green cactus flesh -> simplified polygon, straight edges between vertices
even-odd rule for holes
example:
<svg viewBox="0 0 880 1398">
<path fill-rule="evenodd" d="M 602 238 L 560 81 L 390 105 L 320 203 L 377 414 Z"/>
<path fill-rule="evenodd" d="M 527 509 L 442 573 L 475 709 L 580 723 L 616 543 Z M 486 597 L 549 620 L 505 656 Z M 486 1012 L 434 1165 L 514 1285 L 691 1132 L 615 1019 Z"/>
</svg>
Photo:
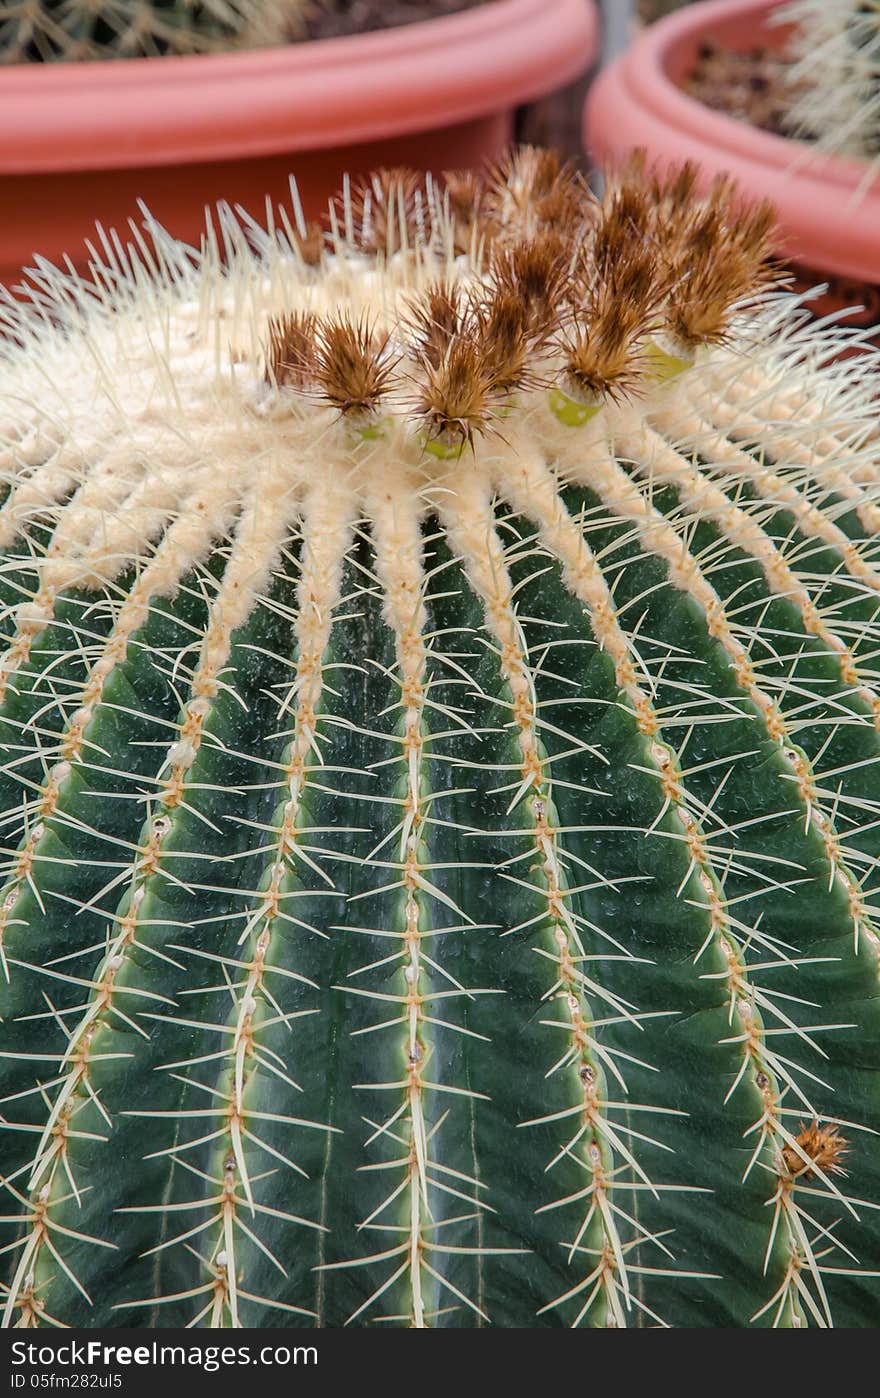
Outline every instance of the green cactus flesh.
<svg viewBox="0 0 880 1398">
<path fill-rule="evenodd" d="M 0 63 L 91 60 L 202 53 L 284 43 L 297 35 L 305 8 L 302 0 L 0 0 Z"/>
<path fill-rule="evenodd" d="M 686 175 L 665 188 L 629 176 L 598 205 L 550 160 L 525 150 L 482 186 L 385 177 L 339 204 L 325 251 L 302 258 L 306 231 L 284 216 L 270 234 L 240 227 L 227 209 L 197 256 L 150 226 L 127 251 L 117 239 L 90 289 L 43 267 L 27 310 L 8 302 L 2 362 L 3 848 L 0 1074 L 5 1324 L 98 1325 L 703 1326 L 875 1325 L 880 1264 L 880 1008 L 876 927 L 880 728 L 877 375 L 873 357 L 839 358 L 844 332 L 811 324 L 801 302 L 762 280 L 763 218 L 732 210 L 726 185 L 696 204 Z"/>
</svg>

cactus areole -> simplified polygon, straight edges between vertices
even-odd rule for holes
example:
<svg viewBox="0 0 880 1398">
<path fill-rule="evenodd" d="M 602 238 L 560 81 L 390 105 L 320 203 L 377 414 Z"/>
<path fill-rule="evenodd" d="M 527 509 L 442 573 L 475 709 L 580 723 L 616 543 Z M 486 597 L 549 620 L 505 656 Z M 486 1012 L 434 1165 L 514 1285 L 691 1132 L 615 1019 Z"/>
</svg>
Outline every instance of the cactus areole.
<svg viewBox="0 0 880 1398">
<path fill-rule="evenodd" d="M 1 374 L 3 660 L 0 1098 L 5 1325 L 815 1326 L 876 1324 L 880 1264 L 878 892 L 880 576 L 876 357 L 840 358 L 847 332 L 818 326 L 769 271 L 770 218 L 723 182 L 698 198 L 691 169 L 659 179 L 636 160 L 598 202 L 551 155 L 524 148 L 482 178 L 384 172 L 338 199 L 325 236 L 283 213 L 266 232 L 221 209 L 198 256 L 152 227 L 105 241 L 106 260 L 88 287 L 43 266 L 28 309 L 7 302 Z"/>
</svg>

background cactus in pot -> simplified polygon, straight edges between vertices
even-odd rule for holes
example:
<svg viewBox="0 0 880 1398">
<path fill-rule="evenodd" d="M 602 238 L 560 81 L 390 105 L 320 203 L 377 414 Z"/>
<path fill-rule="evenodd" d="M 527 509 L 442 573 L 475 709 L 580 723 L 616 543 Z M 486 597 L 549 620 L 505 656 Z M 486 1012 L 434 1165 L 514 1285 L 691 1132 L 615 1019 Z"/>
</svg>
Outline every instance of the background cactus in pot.
<svg viewBox="0 0 880 1398">
<path fill-rule="evenodd" d="M 308 8 L 299 0 L 96 0 L 0 0 L 0 64 L 33 61 L 77 61 L 179 54 L 195 54 L 284 43 L 294 37 Z"/>
<path fill-rule="evenodd" d="M 838 360 L 845 332 L 816 327 L 767 272 L 768 212 L 740 208 L 726 183 L 698 201 L 689 169 L 660 182 L 636 162 L 598 204 L 550 155 L 524 148 L 485 180 L 449 175 L 444 188 L 388 171 L 338 201 L 327 242 L 286 214 L 267 233 L 221 212 L 200 256 L 150 228 L 127 246 L 110 237 L 92 288 L 43 267 L 30 310 L 8 303 L 2 367 L 3 840 L 1 1100 L 7 1324 L 873 1325 L 880 1264 L 878 938 L 878 450 L 875 359 Z"/>
<path fill-rule="evenodd" d="M 774 14 L 773 19 L 796 26 L 790 44 L 793 63 L 787 74 L 793 96 L 789 119 L 793 132 L 802 133 L 825 149 L 867 160 L 880 155 L 880 2 L 874 0 L 795 0 Z"/>
</svg>

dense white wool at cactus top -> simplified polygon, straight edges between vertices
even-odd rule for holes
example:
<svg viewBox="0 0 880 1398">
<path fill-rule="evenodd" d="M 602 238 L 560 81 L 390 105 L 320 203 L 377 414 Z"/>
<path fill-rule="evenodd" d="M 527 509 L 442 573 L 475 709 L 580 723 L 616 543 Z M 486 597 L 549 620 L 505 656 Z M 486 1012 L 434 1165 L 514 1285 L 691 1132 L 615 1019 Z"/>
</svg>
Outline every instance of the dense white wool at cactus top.
<svg viewBox="0 0 880 1398">
<path fill-rule="evenodd" d="M 692 438 L 718 468 L 734 461 L 737 448 L 723 437 L 731 423 L 745 436 L 760 423 L 765 442 L 790 452 L 801 442 L 818 476 L 863 503 L 865 522 L 876 522 L 868 490 L 874 466 L 857 438 L 869 436 L 874 408 L 870 370 L 834 364 L 835 335 L 811 336 L 798 301 L 772 292 L 732 309 L 721 344 L 673 349 L 671 362 L 687 373 L 655 372 L 659 355 L 674 342 L 663 326 L 662 270 L 620 335 L 630 380 L 623 393 L 586 390 L 580 431 L 576 407 L 561 412 L 552 385 L 570 386 L 576 337 L 589 352 L 595 290 L 587 312 L 551 306 L 557 325 L 517 330 L 523 341 L 509 386 L 495 377 L 448 387 L 461 409 L 437 404 L 425 384 L 436 368 L 420 342 L 438 289 L 449 289 L 456 324 L 432 326 L 447 358 L 485 331 L 485 313 L 500 297 L 498 267 L 474 231 L 470 256 L 463 252 L 447 199 L 429 185 L 420 199 L 399 187 L 377 256 L 368 197 L 337 212 L 335 235 L 317 267 L 302 257 L 306 229 L 266 234 L 220 209 L 221 254 L 213 232 L 201 257 L 175 244 L 151 221 L 145 225 L 154 245 L 110 243 L 99 292 L 44 267 L 35 309 L 6 309 L 11 331 L 3 355 L 2 464 L 11 488 L 0 517 L 3 546 L 48 512 L 60 511 L 42 575 L 46 619 L 61 588 L 96 585 L 150 556 L 156 591 L 172 591 L 184 572 L 229 532 L 245 504 L 260 518 L 247 545 L 256 562 L 251 594 L 257 596 L 277 553 L 279 530 L 298 516 L 308 495 L 333 483 L 360 514 L 384 484 L 420 517 L 437 508 L 459 481 L 480 477 L 491 491 L 539 469 L 562 481 L 574 457 L 586 478 L 610 478 L 608 458 L 619 438 L 638 444 L 637 454 L 683 483 L 688 465 L 673 444 Z M 343 408 L 327 388 L 332 362 L 320 380 L 293 365 L 271 368 L 271 334 L 290 316 L 363 333 L 368 352 L 385 375 L 375 402 Z M 512 203 L 507 231 L 516 257 L 533 233 Z M 855 471 L 827 446 L 842 432 L 854 438 Z M 537 295 L 563 301 L 555 266 Z M 155 555 L 156 544 L 174 520 L 176 545 Z M 459 375 L 479 377 L 480 365 L 462 356 Z M 585 227 L 601 214 L 584 196 Z M 617 311 L 628 290 L 610 281 Z M 760 488 L 764 472 L 742 462 Z M 38 602 L 25 623 L 37 626 Z"/>
<path fill-rule="evenodd" d="M 599 359 L 603 346 L 591 343 L 596 287 L 587 311 L 574 309 L 572 333 L 559 306 L 549 307 L 558 325 L 518 328 L 510 384 L 479 377 L 482 367 L 463 353 L 448 409 L 426 388 L 426 374 L 436 388 L 437 368 L 422 345 L 426 328 L 449 342 L 439 347 L 448 360 L 475 341 L 506 288 L 476 231 L 466 254 L 447 203 L 430 185 L 420 199 L 401 185 L 389 201 L 393 210 L 376 255 L 370 196 L 340 211 L 334 240 L 315 267 L 300 255 L 306 229 L 268 236 L 220 211 L 220 233 L 229 265 L 223 269 L 215 235 L 200 258 L 189 254 L 149 224 L 156 251 L 114 243 L 99 295 L 54 272 L 44 272 L 43 315 L 6 313 L 23 344 L 5 348 L 1 460 L 11 488 L 0 517 L 0 538 L 5 547 L 46 512 L 60 511 L 37 602 L 24 607 L 21 620 L 29 631 L 48 618 L 62 588 L 95 585 L 150 557 L 152 588 L 169 592 L 248 507 L 249 596 L 258 595 L 275 560 L 283 527 L 296 519 L 310 493 L 336 487 L 342 512 L 369 513 L 376 491 L 386 487 L 420 518 L 453 497 L 458 483 L 480 478 L 489 492 L 544 482 L 531 499 L 544 518 L 548 490 L 571 469 L 607 483 L 611 508 L 632 509 L 632 490 L 613 465 L 614 442 L 632 443 L 636 459 L 712 502 L 711 485 L 674 446 L 691 441 L 716 468 L 737 464 L 736 444 L 723 436 L 729 425 L 748 437 L 760 425 L 763 443 L 790 455 L 801 444 L 819 479 L 861 502 L 866 524 L 877 522 L 869 488 L 875 467 L 857 439 L 869 435 L 874 408 L 870 372 L 831 362 L 835 337 L 812 338 L 796 300 L 770 293 L 732 316 L 722 344 L 683 348 L 689 371 L 671 377 L 655 372 L 657 346 L 672 343 L 663 327 L 662 286 L 646 294 L 619 336 L 632 382 L 604 396 L 589 382 L 579 431 L 552 396 L 554 382 L 571 387 L 572 346 Z M 271 368 L 271 332 L 289 316 L 363 330 L 368 353 L 386 376 L 375 402 L 341 409 L 326 385 L 332 362 L 319 383 L 294 365 Z M 515 276 L 532 231 L 514 200 L 508 215 Z M 539 317 L 549 313 L 539 298 L 563 300 L 553 266 L 535 269 L 549 284 L 534 291 Z M 448 288 L 456 324 L 441 326 L 429 296 Z M 742 468 L 759 489 L 775 487 L 771 474 L 740 453 Z M 626 285 L 615 285 L 611 274 L 611 314 L 624 320 Z M 827 447 L 841 431 L 857 440 L 844 459 Z M 584 198 L 583 219 L 599 222 L 600 211 Z M 173 520 L 174 545 L 154 550 Z M 734 535 L 747 527 L 730 515 Z"/>
<path fill-rule="evenodd" d="M 599 202 L 550 155 L 521 149 L 483 179 L 382 171 L 333 205 L 325 237 L 292 205 L 266 230 L 221 208 L 199 254 L 151 225 L 105 241 L 88 283 L 39 267 L 29 304 L 5 300 L 0 368 L 4 649 L 0 665 L 6 796 L 0 914 L 3 1098 L 0 1139 L 22 1153 L 3 1188 L 15 1239 L 3 1323 L 81 1322 L 91 1308 L 233 1326 L 283 1314 L 402 1322 L 655 1323 L 669 1282 L 671 1318 L 824 1326 L 866 1310 L 876 1270 L 855 1258 L 848 1222 L 873 1187 L 867 1136 L 879 1123 L 868 1075 L 877 1052 L 877 802 L 880 468 L 876 359 L 778 286 L 768 210 L 743 208 L 726 180 L 699 197 L 693 169 L 658 178 L 636 159 Z M 123 1163 L 95 1203 L 91 1182 L 121 1138 Z M 89 836 L 98 849 L 77 863 L 64 842 Z"/>
</svg>

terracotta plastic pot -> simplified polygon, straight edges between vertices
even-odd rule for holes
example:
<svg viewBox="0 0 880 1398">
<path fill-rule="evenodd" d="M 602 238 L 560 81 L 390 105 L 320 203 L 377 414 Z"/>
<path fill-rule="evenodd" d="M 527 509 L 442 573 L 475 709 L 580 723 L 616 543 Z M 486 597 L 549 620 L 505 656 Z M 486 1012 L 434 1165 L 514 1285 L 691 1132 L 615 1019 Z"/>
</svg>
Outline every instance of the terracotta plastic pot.
<svg viewBox="0 0 880 1398">
<path fill-rule="evenodd" d="M 289 201 L 288 176 L 294 174 L 307 215 L 320 215 L 345 173 L 362 174 L 380 165 L 406 164 L 421 169 L 463 168 L 499 154 L 510 139 L 514 107 L 565 84 L 586 69 L 596 52 L 598 24 L 592 0 L 498 0 L 455 15 L 374 33 L 240 53 L 71 65 L 22 65 L 0 73 L 0 282 L 12 282 L 36 252 L 54 261 L 65 253 L 84 263 L 83 239 L 94 235 L 95 222 L 122 229 L 137 215 L 139 198 L 177 236 L 196 243 L 204 226 L 204 207 L 220 199 L 242 204 L 257 218 L 264 214 L 267 194 L 274 202 Z"/>
<path fill-rule="evenodd" d="M 635 147 L 645 147 L 650 158 L 663 165 L 690 159 L 699 161 L 706 181 L 724 171 L 736 177 L 746 196 L 770 198 L 776 204 L 786 253 L 794 260 L 804 283 L 830 282 L 829 296 L 823 299 L 822 310 L 863 304 L 865 311 L 852 319 L 875 324 L 880 316 L 880 180 L 865 190 L 866 165 L 856 160 L 832 157 L 706 108 L 679 87 L 694 66 L 700 44 L 707 39 L 723 47 L 744 50 L 760 45 L 782 45 L 788 31 L 782 25 L 767 25 L 774 0 L 715 0 L 686 8 L 646 30 L 627 53 L 613 63 L 593 86 L 585 109 L 584 132 L 586 146 L 597 161 L 614 163 Z"/>
</svg>

